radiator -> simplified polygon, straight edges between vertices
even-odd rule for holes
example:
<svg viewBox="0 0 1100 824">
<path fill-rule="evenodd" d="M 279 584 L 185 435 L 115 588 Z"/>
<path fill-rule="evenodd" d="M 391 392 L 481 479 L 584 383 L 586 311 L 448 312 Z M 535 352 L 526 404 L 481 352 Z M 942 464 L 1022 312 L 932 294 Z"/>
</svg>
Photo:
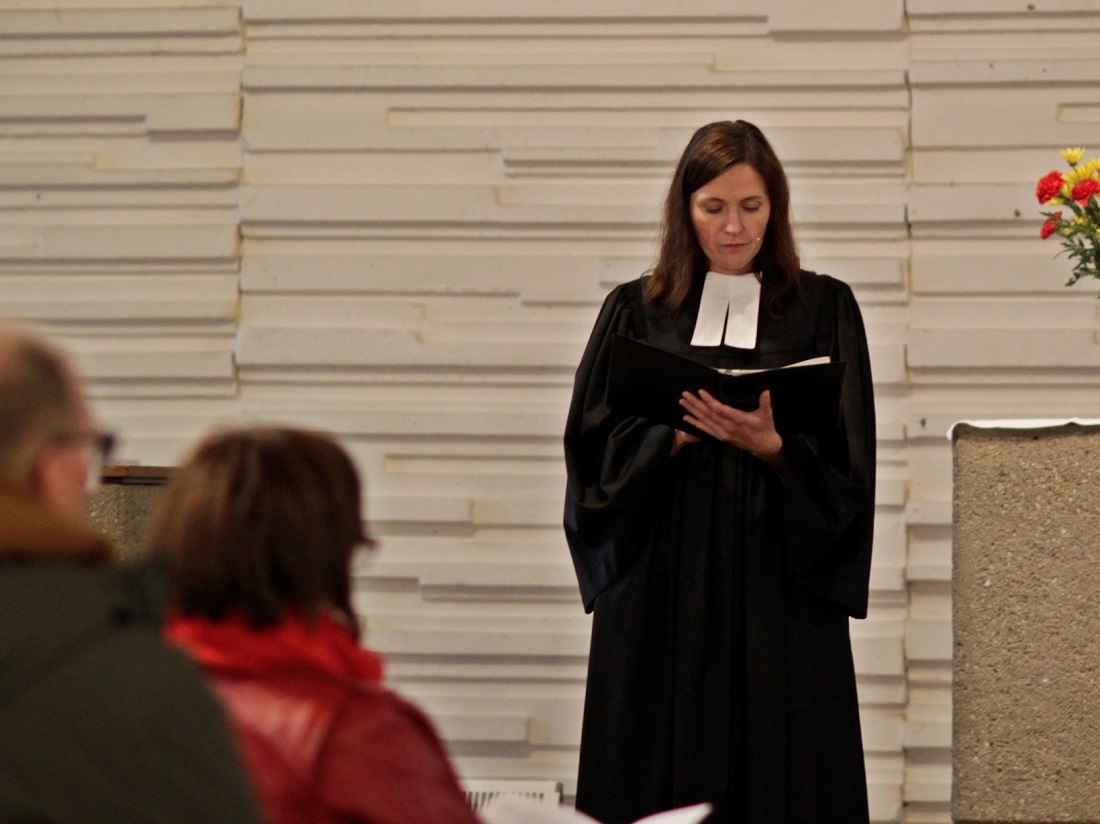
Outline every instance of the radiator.
<svg viewBox="0 0 1100 824">
<path fill-rule="evenodd" d="M 549 780 L 474 779 L 462 781 L 468 803 L 476 811 L 480 811 L 491 800 L 501 795 L 520 795 L 539 802 L 556 806 L 561 803 L 563 787 L 561 783 Z"/>
</svg>

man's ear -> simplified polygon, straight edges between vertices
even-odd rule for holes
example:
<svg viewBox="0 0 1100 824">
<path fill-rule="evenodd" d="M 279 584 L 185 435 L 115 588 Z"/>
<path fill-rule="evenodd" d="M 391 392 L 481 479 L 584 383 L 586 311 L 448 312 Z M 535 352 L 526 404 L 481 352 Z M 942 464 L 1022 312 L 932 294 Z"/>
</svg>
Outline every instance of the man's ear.
<svg viewBox="0 0 1100 824">
<path fill-rule="evenodd" d="M 87 516 L 87 462 L 79 457 L 79 453 L 74 448 L 55 444 L 46 444 L 40 450 L 32 466 L 31 479 L 31 492 L 39 502 L 67 520 L 84 523 Z"/>
<path fill-rule="evenodd" d="M 30 476 L 30 492 L 36 500 L 59 513 L 76 515 L 80 514 L 75 509 L 82 501 L 74 503 L 73 496 L 73 481 L 70 476 L 74 469 L 65 458 L 65 452 L 58 446 L 47 444 L 41 447 L 32 464 Z"/>
<path fill-rule="evenodd" d="M 50 493 L 56 482 L 57 464 L 55 451 L 48 444 L 38 450 L 30 466 L 28 491 L 37 501 L 50 501 Z"/>
</svg>

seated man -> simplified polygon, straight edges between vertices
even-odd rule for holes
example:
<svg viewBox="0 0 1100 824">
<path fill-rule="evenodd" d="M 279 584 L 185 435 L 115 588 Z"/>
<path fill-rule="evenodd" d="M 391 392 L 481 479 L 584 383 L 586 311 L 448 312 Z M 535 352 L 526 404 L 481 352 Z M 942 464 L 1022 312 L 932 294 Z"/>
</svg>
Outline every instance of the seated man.
<svg viewBox="0 0 1100 824">
<path fill-rule="evenodd" d="M 96 429 L 75 372 L 53 348 L 28 334 L 0 328 L 0 822 L 187 822 L 244 822 L 258 824 L 262 820 L 230 735 L 224 713 L 187 656 L 161 642 L 162 583 L 156 569 L 113 567 L 109 542 L 85 524 L 86 488 L 97 477 L 111 439 Z"/>
</svg>

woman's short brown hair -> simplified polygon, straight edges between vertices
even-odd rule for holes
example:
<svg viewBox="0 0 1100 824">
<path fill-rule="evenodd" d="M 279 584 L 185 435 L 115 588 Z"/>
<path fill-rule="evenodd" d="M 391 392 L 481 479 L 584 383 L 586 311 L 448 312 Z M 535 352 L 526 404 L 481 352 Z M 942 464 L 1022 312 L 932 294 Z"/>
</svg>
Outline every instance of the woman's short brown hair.
<svg viewBox="0 0 1100 824">
<path fill-rule="evenodd" d="M 172 603 L 181 613 L 218 620 L 232 610 L 240 610 L 255 629 L 279 623 L 288 608 L 300 609 L 309 617 L 334 608 L 357 630 L 351 599 L 350 561 L 357 546 L 373 543 L 365 535 L 361 514 L 360 479 L 351 457 L 331 436 L 293 428 L 255 427 L 218 432 L 206 438 L 174 475 L 157 504 L 147 538 L 151 550 L 167 558 L 172 574 Z"/>
</svg>

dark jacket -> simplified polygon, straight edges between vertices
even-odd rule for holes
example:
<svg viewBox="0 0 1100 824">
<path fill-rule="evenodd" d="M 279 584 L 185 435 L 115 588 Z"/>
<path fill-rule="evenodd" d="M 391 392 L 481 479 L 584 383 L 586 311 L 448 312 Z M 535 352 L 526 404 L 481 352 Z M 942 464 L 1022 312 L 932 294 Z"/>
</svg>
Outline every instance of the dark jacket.
<svg viewBox="0 0 1100 824">
<path fill-rule="evenodd" d="M 252 630 L 242 617 L 215 621 L 179 616 L 168 622 L 168 636 L 183 646 L 204 666 L 234 721 L 238 739 L 271 824 L 477 824 L 478 818 L 466 801 L 443 744 L 425 713 L 381 685 L 382 669 L 379 657 L 359 646 L 350 633 L 329 618 L 318 618 L 312 626 L 295 617 L 265 630 Z"/>
<path fill-rule="evenodd" d="M 234 745 L 224 712 L 187 656 L 161 641 L 162 598 L 162 578 L 154 568 L 121 569 L 110 564 L 111 547 L 104 538 L 89 529 L 64 523 L 30 498 L 0 489 L 0 821 L 63 824 L 126 824 L 130 822 L 258 824 L 262 821 Z"/>
</svg>

